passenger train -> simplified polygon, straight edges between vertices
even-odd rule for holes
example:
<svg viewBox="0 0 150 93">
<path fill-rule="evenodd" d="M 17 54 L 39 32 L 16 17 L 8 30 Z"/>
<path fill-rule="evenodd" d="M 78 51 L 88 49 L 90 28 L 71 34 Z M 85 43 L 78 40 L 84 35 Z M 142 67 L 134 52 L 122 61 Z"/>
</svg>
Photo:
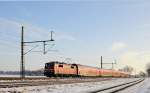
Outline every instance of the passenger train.
<svg viewBox="0 0 150 93">
<path fill-rule="evenodd" d="M 125 72 L 121 71 L 114 70 L 102 69 L 94 67 L 84 65 L 76 64 L 68 64 L 63 62 L 53 61 L 54 62 L 49 62 L 45 64 L 44 75 L 48 77 L 129 77 L 129 74 Z"/>
</svg>

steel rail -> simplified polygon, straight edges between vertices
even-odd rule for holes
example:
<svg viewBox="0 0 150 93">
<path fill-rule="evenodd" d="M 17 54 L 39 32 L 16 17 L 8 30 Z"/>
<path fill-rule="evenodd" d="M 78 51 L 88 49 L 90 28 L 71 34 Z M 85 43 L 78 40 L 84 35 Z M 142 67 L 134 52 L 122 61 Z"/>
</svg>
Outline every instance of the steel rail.
<svg viewBox="0 0 150 93">
<path fill-rule="evenodd" d="M 113 91 L 110 93 L 115 93 L 126 89 L 140 83 L 141 82 L 145 80 L 143 79 L 141 80 L 136 82 L 123 87 Z"/>
<path fill-rule="evenodd" d="M 115 93 L 123 90 L 137 84 L 145 80 L 146 79 L 139 79 L 137 80 L 126 83 L 121 84 L 110 87 L 98 90 L 91 92 L 89 93 L 98 93 L 108 91 L 114 89 L 114 90 L 108 93 Z M 117 88 L 120 87 L 122 88 L 116 89 L 114 88 Z"/>
</svg>

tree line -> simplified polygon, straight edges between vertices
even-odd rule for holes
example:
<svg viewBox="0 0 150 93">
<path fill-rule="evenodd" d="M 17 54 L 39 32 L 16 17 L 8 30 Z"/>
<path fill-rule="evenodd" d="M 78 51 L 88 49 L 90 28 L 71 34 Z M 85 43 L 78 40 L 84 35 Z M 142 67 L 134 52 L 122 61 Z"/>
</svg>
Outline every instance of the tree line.
<svg viewBox="0 0 150 93">
<path fill-rule="evenodd" d="M 32 70 L 34 71 L 30 70 L 26 70 L 25 73 L 26 75 L 31 76 L 43 76 L 44 74 L 43 75 L 44 71 L 43 69 L 38 69 L 40 70 Z M 0 71 L 0 74 L 3 75 L 20 75 L 20 71 Z"/>
</svg>

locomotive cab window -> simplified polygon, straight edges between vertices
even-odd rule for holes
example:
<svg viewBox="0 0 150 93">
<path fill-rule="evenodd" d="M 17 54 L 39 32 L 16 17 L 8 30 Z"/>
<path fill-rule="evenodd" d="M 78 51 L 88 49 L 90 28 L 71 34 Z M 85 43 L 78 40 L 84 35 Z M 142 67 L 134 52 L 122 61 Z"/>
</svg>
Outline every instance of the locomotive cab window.
<svg viewBox="0 0 150 93">
<path fill-rule="evenodd" d="M 59 65 L 59 67 L 63 67 L 63 65 Z"/>
<path fill-rule="evenodd" d="M 45 66 L 45 68 L 52 68 L 53 69 L 54 68 L 54 64 L 52 63 L 46 63 Z"/>
<path fill-rule="evenodd" d="M 74 66 L 72 64 L 71 68 L 74 69 Z"/>
</svg>

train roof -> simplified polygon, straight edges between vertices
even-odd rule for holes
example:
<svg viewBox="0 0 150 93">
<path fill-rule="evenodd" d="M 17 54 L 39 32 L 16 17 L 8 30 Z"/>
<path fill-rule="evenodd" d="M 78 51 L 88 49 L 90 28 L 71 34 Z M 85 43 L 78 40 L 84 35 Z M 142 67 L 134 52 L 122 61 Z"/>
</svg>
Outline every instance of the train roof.
<svg viewBox="0 0 150 93">
<path fill-rule="evenodd" d="M 62 64 L 66 64 L 71 65 L 71 64 L 63 62 L 57 61 L 50 61 L 52 62 L 48 62 L 46 63 L 51 63 Z"/>
<path fill-rule="evenodd" d="M 70 64 L 72 63 L 68 63 L 57 61 L 52 61 L 47 63 L 51 63 L 62 64 L 75 65 L 87 67 L 95 68 L 99 69 L 101 68 L 95 67 L 84 65 L 74 63 Z"/>
</svg>

